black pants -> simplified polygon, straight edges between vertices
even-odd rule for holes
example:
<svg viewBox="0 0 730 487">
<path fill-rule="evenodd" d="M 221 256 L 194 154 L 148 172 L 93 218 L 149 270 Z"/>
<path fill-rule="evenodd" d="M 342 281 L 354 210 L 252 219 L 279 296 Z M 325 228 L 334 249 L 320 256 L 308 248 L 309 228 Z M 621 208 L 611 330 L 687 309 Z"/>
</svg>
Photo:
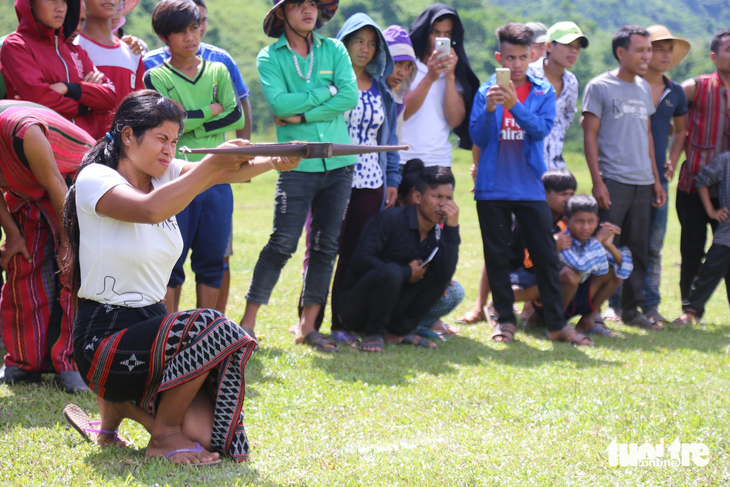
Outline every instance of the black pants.
<svg viewBox="0 0 730 487">
<path fill-rule="evenodd" d="M 680 283 L 681 298 L 683 303 L 689 299 L 692 284 L 700 269 L 705 253 L 708 223 L 714 233 L 718 222 L 709 218 L 697 193 L 691 194 L 678 190 L 676 196 L 676 209 L 681 228 L 680 252 L 681 256 Z M 715 208 L 719 208 L 719 202 L 713 198 L 712 203 Z"/>
<path fill-rule="evenodd" d="M 524 241 L 533 262 L 544 313 L 545 322 L 549 331 L 559 331 L 566 325 L 559 274 L 559 266 L 555 241 L 552 234 L 553 224 L 549 205 L 544 201 L 477 201 L 477 208 L 483 243 L 486 268 L 495 308 L 498 314 L 500 323 L 517 323 L 513 310 L 514 298 L 510 277 L 510 244 L 512 229 L 512 214 L 514 214 L 521 228 Z"/>
<path fill-rule="evenodd" d="M 625 322 L 631 321 L 636 315 L 639 307 L 643 307 L 645 299 L 642 288 L 647 272 L 652 201 L 652 185 L 628 185 L 608 179 L 604 180 L 610 194 L 611 204 L 609 210 L 599 210 L 599 220 L 613 223 L 621 228 L 621 234 L 616 236 L 614 240 L 614 244 L 628 247 L 632 254 L 633 270 L 629 278 L 624 281 L 621 302 L 622 316 Z"/>
<path fill-rule="evenodd" d="M 387 332 L 397 336 L 406 336 L 414 331 L 423 317 L 438 301 L 445 291 L 448 282 L 438 282 L 432 273 L 427 271 L 423 279 L 415 283 L 403 283 L 403 266 L 391 263 L 371 270 L 366 274 L 352 287 L 340 295 L 338 308 L 343 327 L 351 332 L 361 332 L 367 335 L 379 335 L 384 336 Z"/>
<path fill-rule="evenodd" d="M 699 317 L 703 316 L 705 309 L 705 305 L 717 287 L 721 279 L 725 278 L 727 284 L 730 274 L 730 247 L 722 245 L 713 244 L 707 252 L 704 263 L 700 267 L 699 272 L 695 280 L 693 281 L 687 301 L 683 301 L 683 310 L 694 312 Z M 728 299 L 730 303 L 730 287 L 728 287 Z"/>
</svg>

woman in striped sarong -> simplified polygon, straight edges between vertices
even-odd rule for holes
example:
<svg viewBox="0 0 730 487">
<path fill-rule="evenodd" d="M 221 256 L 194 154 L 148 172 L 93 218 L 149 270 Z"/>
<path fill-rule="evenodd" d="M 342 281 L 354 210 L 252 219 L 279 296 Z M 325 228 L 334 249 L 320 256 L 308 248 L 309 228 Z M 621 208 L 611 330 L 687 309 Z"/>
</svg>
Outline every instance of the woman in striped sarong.
<svg viewBox="0 0 730 487">
<path fill-rule="evenodd" d="M 219 452 L 241 462 L 247 459 L 249 448 L 243 423 L 244 368 L 257 343 L 236 324 L 215 310 L 201 309 L 167 315 L 163 300 L 172 268 L 181 253 L 182 240 L 175 217 L 198 194 L 214 184 L 246 181 L 273 168 L 286 171 L 297 166 L 298 160 L 210 155 L 198 164 L 174 159 L 178 137 L 183 131 L 185 113 L 183 107 L 153 91 L 133 92 L 120 104 L 109 132 L 86 156 L 67 198 L 63 217 L 70 248 L 67 269 L 80 298 L 73 336 L 74 354 L 83 380 L 98 397 L 101 416 L 99 443 L 109 443 L 117 439 L 115 432 L 124 417 L 140 422 L 151 434 L 146 456 L 167 458 L 176 463 L 210 464 L 219 462 Z M 246 144 L 241 140 L 228 142 L 227 146 Z"/>
</svg>

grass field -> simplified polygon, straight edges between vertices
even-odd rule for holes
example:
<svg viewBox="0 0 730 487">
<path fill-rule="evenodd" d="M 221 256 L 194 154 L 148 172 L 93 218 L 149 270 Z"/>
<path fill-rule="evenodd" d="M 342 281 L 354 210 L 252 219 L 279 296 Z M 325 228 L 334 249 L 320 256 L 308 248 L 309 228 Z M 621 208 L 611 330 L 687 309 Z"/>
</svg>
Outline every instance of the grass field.
<svg viewBox="0 0 730 487">
<path fill-rule="evenodd" d="M 145 461 L 144 448 L 149 438 L 140 426 L 125 421 L 120 431 L 138 446 L 129 450 L 101 449 L 85 443 L 65 425 L 60 409 L 71 400 L 97 416 L 94 396 L 69 397 L 47 382 L 36 386 L 0 387 L 0 485 L 333 485 L 420 486 L 513 485 L 518 486 L 729 485 L 730 338 L 724 289 L 716 291 L 702 326 L 679 331 L 650 332 L 618 326 L 620 339 L 596 338 L 596 348 L 576 348 L 547 341 L 535 330 L 521 331 L 511 345 L 491 343 L 487 324 L 462 326 L 460 335 L 440 345 L 438 351 L 388 345 L 383 354 L 373 355 L 346 349 L 335 355 L 325 355 L 295 344 L 286 329 L 296 321 L 296 301 L 301 288 L 302 247 L 285 269 L 270 306 L 262 308 L 257 331 L 262 345 L 247 367 L 246 425 L 252 448 L 251 462 L 203 469 L 176 467 L 162 460 Z M 245 304 L 244 298 L 257 257 L 271 230 L 274 173 L 236 188 L 235 254 L 232 258 L 233 281 L 228 316 L 239 320 Z M 460 264 L 455 277 L 467 291 L 467 299 L 448 319 L 452 321 L 472 305 L 482 264 L 481 242 L 468 174 L 468 154 L 457 150 L 457 203 L 462 207 Z M 609 467 L 607 448 L 611 442 L 671 444 L 676 438 L 685 443 L 704 443 L 710 450 L 709 464 L 703 467 Z M 678 282 L 679 233 L 672 192 L 670 223 L 665 249 L 662 313 L 672 319 L 680 310 Z M 590 179 L 579 154 L 567 159 L 579 180 L 579 192 L 590 192 Z M 193 306 L 192 285 L 184 290 L 183 308 Z"/>
</svg>

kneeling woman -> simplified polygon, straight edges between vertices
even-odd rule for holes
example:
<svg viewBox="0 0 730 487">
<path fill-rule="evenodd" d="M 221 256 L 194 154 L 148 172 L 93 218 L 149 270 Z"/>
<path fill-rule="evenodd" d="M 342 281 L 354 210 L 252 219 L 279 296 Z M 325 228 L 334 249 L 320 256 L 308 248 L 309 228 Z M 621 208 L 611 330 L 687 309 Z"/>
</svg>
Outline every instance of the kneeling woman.
<svg viewBox="0 0 730 487">
<path fill-rule="evenodd" d="M 151 434 L 146 456 L 167 458 L 177 463 L 217 463 L 218 452 L 239 461 L 247 460 L 249 448 L 243 423 L 244 368 L 257 343 L 232 321 L 215 310 L 200 309 L 167 315 L 163 299 L 172 269 L 182 250 L 182 240 L 175 217 L 195 196 L 214 184 L 244 182 L 273 168 L 285 172 L 298 166 L 298 160 L 271 158 L 250 159 L 223 155 L 208 156 L 198 164 L 174 159 L 178 137 L 183 131 L 185 112 L 182 106 L 153 91 L 131 93 L 119 106 L 109 133 L 84 157 L 75 185 L 69 192 L 64 211 L 64 222 L 69 243 L 66 267 L 78 292 L 79 306 L 74 328 L 74 355 L 83 380 L 98 397 L 101 416 L 99 443 L 115 441 L 114 432 L 124 417 L 141 423 Z M 245 141 L 233 141 L 224 145 L 245 145 Z"/>
</svg>

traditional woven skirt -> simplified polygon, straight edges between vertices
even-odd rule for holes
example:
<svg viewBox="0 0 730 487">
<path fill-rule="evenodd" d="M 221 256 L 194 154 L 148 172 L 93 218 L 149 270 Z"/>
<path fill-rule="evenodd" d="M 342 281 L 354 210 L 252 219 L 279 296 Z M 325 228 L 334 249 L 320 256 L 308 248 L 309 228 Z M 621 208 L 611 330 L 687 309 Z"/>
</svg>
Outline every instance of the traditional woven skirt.
<svg viewBox="0 0 730 487">
<path fill-rule="evenodd" d="M 244 373 L 246 364 L 257 343 L 235 323 L 217 311 L 209 309 L 199 309 L 167 315 L 165 306 L 161 303 L 141 308 L 131 308 L 108 305 L 81 299 L 74 327 L 74 355 L 83 380 L 94 393 L 110 402 L 132 401 L 155 417 L 160 393 L 209 372 L 211 396 L 215 404 L 211 444 L 217 451 L 238 461 L 248 460 L 249 446 L 243 423 L 243 404 L 245 393 Z"/>
</svg>

